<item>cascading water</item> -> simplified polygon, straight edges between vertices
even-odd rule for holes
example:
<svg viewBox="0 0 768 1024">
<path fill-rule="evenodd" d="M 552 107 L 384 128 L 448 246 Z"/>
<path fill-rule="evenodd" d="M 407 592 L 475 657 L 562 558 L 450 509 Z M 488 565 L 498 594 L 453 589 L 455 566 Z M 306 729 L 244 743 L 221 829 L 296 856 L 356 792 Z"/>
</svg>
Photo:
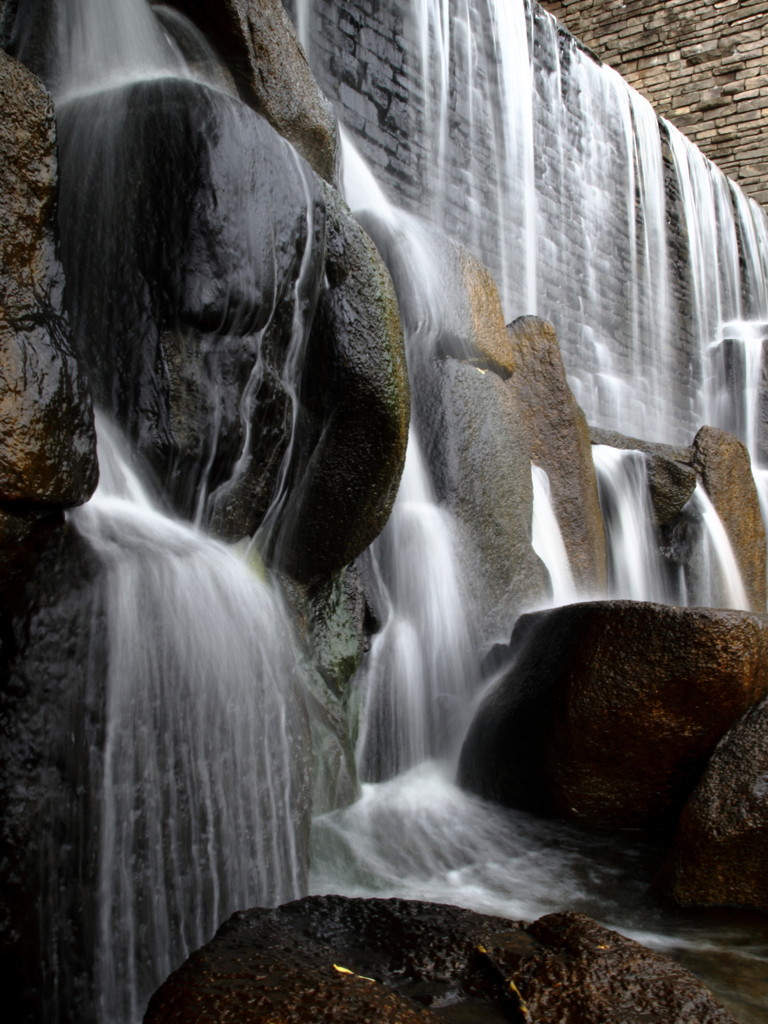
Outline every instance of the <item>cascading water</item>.
<svg viewBox="0 0 768 1024">
<path fill-rule="evenodd" d="M 345 191 L 353 207 L 370 209 L 401 235 L 419 303 L 404 310 L 413 379 L 418 378 L 450 300 L 428 259 L 430 229 L 411 215 L 415 209 L 475 251 L 497 272 L 509 315 L 535 311 L 556 325 L 575 393 L 592 423 L 680 443 L 698 423 L 711 344 L 729 337 L 725 324 L 766 322 L 766 220 L 610 71 L 600 66 L 535 5 L 519 0 L 413 3 L 406 15 L 416 30 L 398 37 L 414 79 L 399 84 L 428 133 L 397 151 L 415 154 L 415 168 L 397 165 L 384 189 L 401 180 L 409 214 L 395 213 L 347 151 Z M 100 821 L 97 998 L 102 1020 L 136 1021 L 150 988 L 236 906 L 284 900 L 304 889 L 302 816 L 308 787 L 299 747 L 309 747 L 298 665 L 281 600 L 233 552 L 158 511 L 101 430 L 103 489 L 71 520 L 99 557 L 109 634 L 108 703 Z M 359 757 L 364 775 L 389 781 L 365 785 L 362 801 L 316 821 L 312 888 L 323 891 L 420 895 L 527 918 L 564 903 L 586 909 L 659 945 L 672 945 L 664 921 L 634 898 L 641 859 L 630 849 L 624 868 L 578 833 L 489 807 L 454 787 L 449 766 L 425 758 L 449 758 L 478 691 L 480 654 L 455 547 L 455 524 L 436 498 L 416 431 L 392 521 L 361 562 L 379 627 L 357 681 L 362 695 Z M 279 237 L 295 263 L 289 297 L 294 313 L 281 364 L 288 423 L 296 427 L 307 324 L 319 286 L 308 267 L 309 240 L 320 231 L 308 178 L 299 170 L 300 226 L 263 238 L 248 208 L 243 164 L 217 164 L 248 119 L 238 113 L 204 153 L 235 203 L 246 238 L 237 251 L 237 288 L 198 280 L 178 304 L 203 335 L 197 339 L 212 377 L 213 436 L 205 439 L 189 481 L 188 516 L 205 525 L 247 478 L 253 421 L 266 369 L 260 357 L 270 326 L 238 305 L 260 259 Z M 177 76 L 198 85 L 170 31 L 161 31 L 144 0 L 122 4 L 76 0 L 59 6 L 63 40 L 53 77 L 58 86 L 64 150 L 80 145 L 66 118 L 105 84 L 114 99 L 125 83 Z M 544 480 L 536 473 L 535 542 L 549 568 L 557 600 L 574 593 L 547 508 Z M 259 543 L 278 547 L 296 434 L 289 431 Z M 616 587 L 642 599 L 670 597 L 659 566 L 641 565 Z M 672 215 L 688 226 L 690 293 L 683 294 L 665 226 Z M 246 369 L 231 366 L 223 338 L 246 324 L 252 335 Z M 313 9 L 300 5 L 299 26 L 311 49 L 320 47 Z M 655 547 L 647 516 L 634 546 Z M 192 371 L 174 384 L 193 393 L 199 382 Z M 104 259 L 97 231 L 90 257 L 94 269 Z M 220 111 L 220 99 L 205 93 L 204 114 Z M 265 309 L 287 298 L 266 287 Z M 685 326 L 682 308 L 691 301 L 694 325 Z M 233 401 L 232 376 L 243 376 L 244 386 Z M 720 253 L 722 269 L 707 265 L 707 253 Z M 710 514 L 699 495 L 693 501 L 705 522 Z M 372 126 L 358 141 L 372 150 Z M 72 204 L 73 221 L 90 219 Z"/>
<path fill-rule="evenodd" d="M 552 501 L 550 482 L 546 471 L 532 463 L 533 493 L 532 532 L 532 546 L 543 562 L 549 574 L 552 586 L 551 603 L 555 606 L 568 603 L 577 599 L 578 595 L 567 553 Z"/>
<path fill-rule="evenodd" d="M 241 906 L 277 904 L 302 893 L 306 886 L 300 809 L 308 804 L 308 766 L 303 746 L 308 733 L 300 667 L 288 618 L 277 593 L 256 576 L 241 557 L 186 525 L 168 518 L 154 505 L 119 449 L 109 427 L 101 422 L 99 448 L 102 480 L 90 503 L 72 514 L 72 523 L 93 548 L 103 566 L 102 581 L 108 661 L 105 679 L 94 679 L 92 685 L 106 693 L 106 730 L 101 784 L 98 862 L 98 915 L 94 996 L 100 1020 L 139 1021 L 149 995 L 177 963 L 205 941 L 224 918 Z"/>
<path fill-rule="evenodd" d="M 438 506 L 431 488 L 416 435 L 412 433 L 399 493 L 389 522 L 362 560 L 368 595 L 381 622 L 357 682 L 361 691 L 360 732 L 357 751 L 362 779 L 385 780 L 429 758 L 451 754 L 461 734 L 467 701 L 474 688 L 477 672 L 471 632 L 454 552 L 455 534 L 449 513 Z"/>
</svg>

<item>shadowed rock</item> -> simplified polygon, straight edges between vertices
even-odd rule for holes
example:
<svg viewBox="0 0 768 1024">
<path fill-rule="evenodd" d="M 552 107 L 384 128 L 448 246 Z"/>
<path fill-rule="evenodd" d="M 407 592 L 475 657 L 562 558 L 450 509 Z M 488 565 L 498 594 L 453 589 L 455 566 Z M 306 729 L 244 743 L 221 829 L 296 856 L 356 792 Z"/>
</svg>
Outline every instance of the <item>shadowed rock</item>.
<svg viewBox="0 0 768 1024">
<path fill-rule="evenodd" d="M 768 845 L 768 701 L 764 700 L 744 715 L 719 743 L 699 783 L 682 811 L 672 848 L 658 880 L 660 890 L 682 905 L 735 905 L 768 910 L 768 877 L 765 870 Z"/>
<path fill-rule="evenodd" d="M 669 827 L 693 788 L 718 740 L 742 713 L 768 693 L 768 627 L 762 618 L 745 612 L 679 608 L 638 602 L 616 601 L 572 605 L 524 616 L 515 627 L 510 648 L 518 652 L 512 667 L 483 702 L 468 733 L 461 756 L 460 780 L 467 788 L 502 803 L 594 825 L 613 827 Z"/>
<path fill-rule="evenodd" d="M 550 914 L 529 926 L 448 906 L 399 900 L 355 900 L 331 896 L 307 898 L 270 911 L 258 909 L 237 914 L 224 924 L 214 939 L 177 969 L 151 999 L 143 1024 L 166 1024 L 183 1019 L 186 1024 L 210 1024 L 232 1018 L 243 1024 L 315 1024 L 331 1020 L 348 1024 L 427 1024 L 458 1019 L 487 1024 L 501 1020 L 544 1024 L 678 1024 L 733 1024 L 733 1018 L 717 1004 L 706 988 L 678 964 L 575 913 Z"/>
<path fill-rule="evenodd" d="M 607 567 L 605 541 L 588 425 L 568 386 L 557 337 L 551 325 L 535 316 L 518 317 L 507 329 L 513 352 L 514 368 L 507 385 L 515 394 L 524 420 L 532 461 L 547 471 L 554 506 L 576 586 L 587 593 L 605 589 L 607 582 Z"/>
</svg>

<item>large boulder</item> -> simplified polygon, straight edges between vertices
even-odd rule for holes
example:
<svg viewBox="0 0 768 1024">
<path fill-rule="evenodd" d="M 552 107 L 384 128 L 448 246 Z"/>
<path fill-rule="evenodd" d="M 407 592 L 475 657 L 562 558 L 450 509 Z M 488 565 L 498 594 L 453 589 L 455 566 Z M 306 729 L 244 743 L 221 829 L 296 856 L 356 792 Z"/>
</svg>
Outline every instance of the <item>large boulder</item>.
<svg viewBox="0 0 768 1024">
<path fill-rule="evenodd" d="M 346 205 L 330 186 L 324 186 L 327 231 L 324 282 L 311 327 L 301 381 L 301 417 L 290 470 L 290 496 L 272 512 L 278 516 L 270 561 L 303 583 L 335 573 L 364 550 L 384 527 L 394 502 L 404 462 L 410 415 L 410 393 L 398 304 L 389 273 L 370 238 L 352 218 Z"/>
<path fill-rule="evenodd" d="M 580 591 L 590 594 L 604 591 L 607 584 L 607 565 L 604 530 L 587 422 L 568 385 L 556 334 L 551 324 L 532 316 L 516 318 L 507 328 L 514 356 L 514 369 L 507 384 L 516 396 L 529 440 L 531 459 L 547 472 L 555 512 L 562 534 L 575 584 Z"/>
<path fill-rule="evenodd" d="M 86 501 L 96 484 L 97 472 L 93 418 L 90 396 L 72 350 L 71 332 L 62 308 L 63 276 L 55 242 L 56 163 L 56 134 L 51 101 L 38 81 L 21 65 L 0 50 L 0 91 L 4 97 L 0 113 L 0 382 L 0 549 L 21 544 L 35 532 L 37 526 L 61 509 Z"/>
<path fill-rule="evenodd" d="M 671 851 L 656 882 L 662 892 L 682 905 L 735 905 L 768 910 L 768 878 L 765 871 L 768 846 L 768 701 L 763 700 L 744 715 L 719 743 L 700 781 L 683 809 Z"/>
<path fill-rule="evenodd" d="M 532 488 L 529 449 L 517 398 L 495 372 L 449 358 L 436 360 L 420 374 L 416 416 L 427 463 L 431 469 L 436 495 L 453 512 L 459 526 L 463 579 L 478 615 L 481 635 L 489 642 L 505 638 L 518 613 L 547 597 L 549 585 L 547 572 L 531 545 Z"/>
<path fill-rule="evenodd" d="M 462 784 L 488 799 L 597 826 L 659 828 L 671 825 L 697 781 L 719 739 L 741 714 L 768 693 L 768 626 L 763 618 L 745 612 L 673 607 L 638 602 L 608 601 L 573 605 L 527 615 L 517 623 L 512 638 L 513 663 L 481 705 L 467 735 L 461 755 L 460 778 Z"/>
<path fill-rule="evenodd" d="M 261 113 L 283 137 L 290 141 L 321 177 L 330 182 L 335 180 L 338 138 L 337 122 L 331 105 L 316 83 L 290 20 L 280 0 L 224 0 L 220 3 L 210 3 L 205 0 L 170 0 L 170 4 L 191 19 L 212 43 L 231 71 L 243 99 Z"/>
<path fill-rule="evenodd" d="M 375 249 L 332 188 L 322 183 L 267 122 L 240 101 L 193 82 L 159 79 L 69 101 L 60 114 L 62 142 L 62 235 L 71 306 L 81 348 L 99 401 L 128 433 L 177 512 L 206 524 L 216 535 L 233 542 L 260 529 L 259 548 L 272 565 L 306 583 L 340 570 L 372 541 L 388 517 L 404 457 L 410 405 L 402 336 L 392 281 Z"/>
<path fill-rule="evenodd" d="M 295 289 L 299 278 L 308 311 L 314 308 L 324 263 L 324 204 L 310 170 L 262 118 L 237 100 L 190 81 L 157 79 L 73 99 L 58 110 L 61 157 L 60 223 L 68 302 L 80 351 L 98 403 L 116 419 L 150 467 L 176 512 L 212 524 L 229 540 L 251 534 L 265 513 L 291 432 L 289 389 L 296 389 L 295 370 L 288 366 L 289 352 L 308 330 L 306 321 L 296 324 Z"/>
<path fill-rule="evenodd" d="M 703 485 L 722 521 L 731 543 L 736 561 L 740 569 L 750 608 L 756 611 L 766 611 L 766 535 L 748 453 L 744 444 L 731 434 L 717 428 L 705 426 L 700 429 L 693 441 L 694 465 L 702 480 Z"/>
<path fill-rule="evenodd" d="M 238 914 L 225 923 L 211 942 L 194 953 L 151 998 L 143 1024 L 166 1024 L 177 1020 L 198 1024 L 236 1019 L 243 1024 L 264 1024 L 275 1021 L 313 1024 L 330 1020 L 352 1024 L 428 1024 L 449 1018 L 489 1024 L 500 1019 L 541 1024 L 692 1024 L 734 1024 L 732 1017 L 715 1002 L 708 990 L 682 967 L 577 913 L 551 914 L 528 926 L 454 907 L 399 900 L 355 900 L 331 896 L 307 898 L 273 910 L 256 909 Z"/>
</svg>

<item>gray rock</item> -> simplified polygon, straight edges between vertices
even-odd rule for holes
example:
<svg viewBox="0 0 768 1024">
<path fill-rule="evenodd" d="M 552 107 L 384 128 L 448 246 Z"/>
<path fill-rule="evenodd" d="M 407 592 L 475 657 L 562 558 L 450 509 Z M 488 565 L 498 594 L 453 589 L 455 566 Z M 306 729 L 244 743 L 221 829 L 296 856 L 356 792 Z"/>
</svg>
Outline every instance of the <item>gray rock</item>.
<svg viewBox="0 0 768 1024">
<path fill-rule="evenodd" d="M 512 373 L 514 362 L 497 288 L 490 271 L 465 249 L 419 218 L 399 212 L 392 218 L 386 218 L 365 209 L 356 215 L 379 249 L 393 277 L 406 336 L 409 340 L 409 357 L 414 371 L 421 358 L 448 357 L 475 362 L 482 368 L 489 368 L 505 379 Z"/>
<path fill-rule="evenodd" d="M 302 415 L 300 443 L 291 470 L 291 495 L 280 512 L 270 559 L 278 568 L 304 583 L 335 574 L 365 549 L 384 527 L 392 508 L 404 462 L 410 411 L 410 396 L 399 311 L 391 279 L 372 241 L 352 218 L 345 204 L 330 186 L 324 186 L 328 221 L 325 280 L 311 329 L 302 377 Z"/>
<path fill-rule="evenodd" d="M 591 427 L 590 435 L 593 444 L 602 444 L 621 449 L 641 451 L 646 457 L 651 503 L 656 525 L 664 527 L 671 525 L 693 493 L 697 482 L 696 472 L 693 467 L 694 449 L 649 442 L 610 431 Z"/>
</svg>

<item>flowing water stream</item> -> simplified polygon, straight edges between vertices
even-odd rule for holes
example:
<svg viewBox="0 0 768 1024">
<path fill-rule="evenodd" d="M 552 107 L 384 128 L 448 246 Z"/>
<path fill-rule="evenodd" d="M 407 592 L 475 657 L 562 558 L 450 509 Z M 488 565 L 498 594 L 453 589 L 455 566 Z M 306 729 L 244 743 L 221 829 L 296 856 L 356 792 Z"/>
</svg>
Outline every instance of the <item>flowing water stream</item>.
<svg viewBox="0 0 768 1024">
<path fill-rule="evenodd" d="M 302 876 L 306 837 L 308 724 L 299 658 L 277 585 L 266 581 L 252 550 L 250 560 L 203 534 L 213 450 L 194 504 L 197 527 L 167 515 L 105 419 L 99 437 L 102 484 L 90 503 L 70 518 L 101 561 L 109 653 L 100 830 L 97 1002 L 101 1024 L 136 1024 L 149 991 L 236 907 L 282 901 L 307 890 L 429 898 L 526 919 L 563 906 L 581 909 L 653 945 L 672 949 L 714 980 L 716 960 L 728 956 L 749 992 L 768 964 L 768 938 L 763 932 L 660 913 L 644 893 L 649 867 L 658 851 L 503 811 L 460 791 L 451 780 L 458 743 L 485 686 L 476 624 L 468 607 L 452 516 L 437 500 L 417 429 L 412 431 L 403 480 L 390 522 L 359 563 L 379 626 L 354 685 L 360 690 L 359 768 L 366 782 L 359 802 L 318 818 L 313 827 L 311 881 Z M 508 317 L 535 312 L 556 324 L 575 395 L 593 424 L 686 445 L 704 417 L 742 434 L 758 467 L 761 459 L 759 389 L 768 298 L 768 232 L 764 215 L 611 71 L 595 62 L 539 8 L 521 0 L 417 0 L 405 7 L 406 95 L 424 132 L 411 140 L 416 166 L 402 176 L 419 187 L 399 197 L 393 172 L 378 184 L 353 146 L 346 146 L 344 188 L 352 209 L 385 220 L 411 272 L 415 304 L 403 309 L 413 379 L 440 332 L 448 300 L 430 257 L 434 227 L 469 246 L 495 271 Z M 198 76 L 145 0 L 62 0 L 52 77 L 60 108 L 127 82 Z M 661 566 L 650 520 L 642 455 L 608 449 L 596 454 L 606 505 L 615 521 L 612 592 L 633 598 L 690 602 L 692 595 Z M 542 472 L 534 467 L 534 544 L 549 571 L 556 604 L 577 596 Z M 699 491 L 692 503 L 710 538 L 707 550 L 721 582 L 701 600 L 745 606 L 726 539 Z M 294 426 L 310 292 L 305 248 L 295 284 L 295 315 L 284 380 Z M 297 4 L 297 22 L 322 81 L 328 80 L 316 5 Z M 287 448 L 265 529 L 276 530 L 286 508 L 292 441 Z M 664 224 L 684 221 L 687 252 L 673 251 Z M 261 367 L 257 353 L 244 400 L 249 424 Z M 768 1021 L 747 994 L 739 1011 L 744 1022 Z M 358 125 L 357 144 L 370 154 L 373 136 Z M 248 430 L 234 474 L 247 459 Z M 202 78 L 220 83 L 213 64 Z M 309 211 L 303 234 L 314 233 Z"/>
</svg>

